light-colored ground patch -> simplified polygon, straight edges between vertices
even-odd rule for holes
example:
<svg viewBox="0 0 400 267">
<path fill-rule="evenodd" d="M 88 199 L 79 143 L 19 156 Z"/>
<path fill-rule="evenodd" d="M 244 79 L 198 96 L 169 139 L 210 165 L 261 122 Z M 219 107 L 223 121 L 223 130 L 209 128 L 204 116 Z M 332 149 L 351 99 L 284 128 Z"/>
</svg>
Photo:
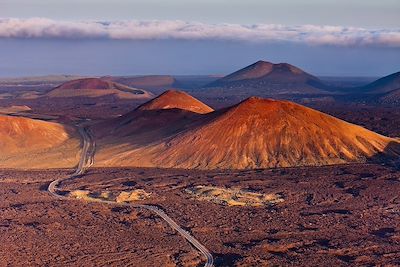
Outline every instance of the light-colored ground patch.
<svg viewBox="0 0 400 267">
<path fill-rule="evenodd" d="M 30 107 L 23 105 L 25 106 L 14 106 L 4 107 L 0 107 L 0 113 L 7 114 L 12 114 L 20 112 L 30 111 L 31 109 Z"/>
<path fill-rule="evenodd" d="M 81 199 L 89 201 L 97 201 L 99 200 L 93 197 L 92 196 L 89 190 L 74 190 L 69 193 L 69 196 L 74 198 Z"/>
<path fill-rule="evenodd" d="M 132 202 L 147 199 L 152 195 L 141 189 L 136 189 L 131 191 L 113 192 L 108 191 L 96 192 L 92 192 L 88 190 L 74 190 L 69 192 L 69 196 L 74 198 L 87 200 L 88 201 L 102 201 L 100 200 L 114 201 L 118 203 L 128 202 Z"/>
<path fill-rule="evenodd" d="M 255 207 L 269 205 L 279 203 L 284 201 L 283 197 L 279 194 L 266 194 L 251 192 L 239 189 L 229 188 L 225 188 L 209 186 L 196 186 L 189 188 L 185 189 L 185 192 L 192 195 L 195 199 L 209 201 L 219 204 L 231 206 L 251 206 Z"/>
<path fill-rule="evenodd" d="M 116 198 L 116 202 L 129 202 L 147 199 L 148 198 L 150 197 L 150 193 L 148 193 L 145 191 L 141 189 L 135 189 L 137 190 L 129 191 L 124 191 L 119 194 Z"/>
<path fill-rule="evenodd" d="M 51 98 L 58 98 L 79 97 L 89 97 L 93 98 L 105 96 L 110 95 L 114 95 L 118 98 L 123 99 L 149 99 L 153 96 L 150 93 L 139 91 L 132 88 L 132 89 L 125 91 L 114 89 L 104 89 L 100 90 L 94 89 L 86 89 L 72 90 L 54 89 L 45 95 Z"/>
<path fill-rule="evenodd" d="M 42 94 L 41 92 L 35 91 L 25 91 L 27 92 L 22 92 L 19 96 L 18 94 L 18 98 L 23 99 L 35 99 L 39 98 Z"/>
</svg>

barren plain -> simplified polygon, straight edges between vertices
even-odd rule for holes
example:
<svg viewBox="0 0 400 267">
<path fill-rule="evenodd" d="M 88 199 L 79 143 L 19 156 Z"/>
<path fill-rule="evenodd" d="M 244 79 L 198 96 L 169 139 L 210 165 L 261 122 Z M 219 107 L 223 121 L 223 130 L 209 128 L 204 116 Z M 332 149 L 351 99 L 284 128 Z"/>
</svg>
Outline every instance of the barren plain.
<svg viewBox="0 0 400 267">
<path fill-rule="evenodd" d="M 150 197 L 139 202 L 158 206 L 205 245 L 214 254 L 216 266 L 288 266 L 295 262 L 297 266 L 315 266 L 396 265 L 400 264 L 400 173 L 391 167 L 363 164 L 350 165 L 239 171 L 200 171 L 145 169 L 125 169 L 107 168 L 90 170 L 86 176 L 63 183 L 62 189 L 118 192 L 141 189 L 151 193 Z M 48 183 L 54 179 L 68 174 L 69 170 L 39 171 L 29 172 L 1 170 L 0 175 L 2 203 L 0 216 L 1 224 L 0 239 L 4 241 L 0 251 L 1 262 L 5 265 L 60 266 L 94 265 L 99 266 L 201 266 L 204 261 L 199 254 L 161 220 L 144 210 L 113 206 L 79 200 L 63 201 L 56 200 L 46 192 Z M 279 193 L 285 201 L 276 204 L 259 207 L 247 207 L 229 206 L 192 198 L 184 189 L 203 184 L 228 188 L 239 188 L 259 193 Z"/>
</svg>

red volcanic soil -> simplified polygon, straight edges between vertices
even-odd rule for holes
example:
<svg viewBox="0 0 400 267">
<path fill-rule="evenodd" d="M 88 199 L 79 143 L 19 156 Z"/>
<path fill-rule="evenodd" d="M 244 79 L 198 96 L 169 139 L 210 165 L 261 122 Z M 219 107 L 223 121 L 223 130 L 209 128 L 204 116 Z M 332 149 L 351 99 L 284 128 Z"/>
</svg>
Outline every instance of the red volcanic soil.
<svg viewBox="0 0 400 267">
<path fill-rule="evenodd" d="M 213 171 L 142 169 L 90 169 L 87 175 L 61 184 L 64 190 L 85 189 L 94 192 L 108 191 L 113 192 L 129 191 L 140 188 L 151 194 L 150 198 L 137 203 L 157 205 L 182 227 L 186 229 L 212 253 L 216 266 L 248 267 L 277 266 L 400 266 L 400 215 L 399 210 L 400 172 L 385 166 L 365 164 L 353 165 L 236 171 Z M 92 202 L 55 200 L 46 190 L 50 181 L 70 175 L 69 171 L 43 171 L 29 172 L 0 170 L 0 241 L 0 261 L 3 266 L 204 266 L 204 258 L 163 221 L 146 210 L 106 205 Z M 211 185 L 222 188 L 238 188 L 264 194 L 279 193 L 283 195 L 284 201 L 273 206 L 253 207 L 228 206 L 191 197 L 184 189 L 200 185 Z"/>
<path fill-rule="evenodd" d="M 122 140 L 106 137 L 99 142 L 100 146 L 97 155 L 96 163 L 100 166 L 137 166 L 170 168 L 231 169 L 261 168 L 318 165 L 337 164 L 351 162 L 363 162 L 380 154 L 391 156 L 397 156 L 400 152 L 400 144 L 394 139 L 382 136 L 359 126 L 348 123 L 312 109 L 289 102 L 257 98 L 252 97 L 232 107 L 200 116 L 191 121 L 190 116 L 184 126 L 175 127 L 170 136 L 166 136 L 164 128 L 159 128 L 159 138 L 154 138 L 152 143 L 142 141 L 138 136 L 126 134 Z M 112 130 L 121 137 L 124 128 L 120 127 Z M 152 127 L 152 136 L 157 137 L 157 127 Z M 167 127 L 173 127 L 174 123 L 181 122 L 178 118 L 175 122 L 171 122 Z M 145 131 L 140 133 L 145 136 Z"/>
<path fill-rule="evenodd" d="M 97 78 L 87 78 L 83 79 L 80 79 L 67 82 L 63 84 L 58 87 L 57 88 L 65 90 L 80 89 L 98 89 L 102 90 L 107 89 L 114 89 L 125 88 L 125 87 L 113 82 L 107 81 L 102 80 Z"/>
<path fill-rule="evenodd" d="M 197 266 L 202 260 L 201 255 L 194 249 L 179 235 L 160 219 L 152 213 L 141 209 L 129 210 L 126 214 L 123 207 L 77 201 L 66 201 L 58 200 L 48 193 L 46 189 L 50 181 L 70 175 L 72 171 L 35 171 L 27 172 L 4 170 L 0 170 L 0 210 L 0 239 L 3 243 L 0 247 L 0 266 L 184 266 Z"/>
<path fill-rule="evenodd" d="M 71 167 L 76 164 L 78 160 L 77 156 L 80 150 L 79 145 L 80 141 L 76 132 L 72 127 L 56 123 L 26 118 L 0 115 L 0 168 L 24 168 L 22 169 L 41 168 Z"/>
<path fill-rule="evenodd" d="M 287 63 L 274 64 L 266 61 L 259 61 L 242 69 L 224 77 L 208 85 L 208 87 L 226 87 L 230 89 L 241 89 L 245 91 L 249 88 L 262 88 L 263 91 L 257 93 L 327 93 L 322 90 L 327 87 L 318 78 L 307 73 L 301 69 Z"/>
<path fill-rule="evenodd" d="M 180 109 L 202 114 L 211 112 L 214 110 L 208 106 L 185 92 L 176 90 L 168 90 L 156 98 L 150 101 L 145 103 L 138 108 L 138 110 L 149 110 L 170 109 Z"/>
<path fill-rule="evenodd" d="M 280 78 L 276 76 L 283 75 L 291 75 L 292 77 L 297 76 L 301 77 L 306 76 L 313 77 L 300 69 L 294 66 L 287 63 L 282 63 L 274 64 L 269 62 L 263 61 L 259 61 L 245 68 L 240 70 L 220 79 L 219 81 L 235 81 L 253 79 L 262 78 L 268 76 L 268 78 Z"/>
<path fill-rule="evenodd" d="M 123 140 L 129 143 L 131 138 L 142 144 L 156 141 L 180 132 L 188 127 L 201 118 L 203 114 L 213 112 L 212 108 L 184 92 L 173 90 L 169 90 L 157 97 L 141 105 L 132 111 L 118 118 L 114 119 L 108 120 L 93 127 L 96 137 L 107 138 L 113 136 L 111 142 L 115 144 Z"/>
<path fill-rule="evenodd" d="M 152 94 L 144 90 L 140 89 L 131 88 L 127 86 L 110 81 L 106 81 L 101 79 L 95 78 L 85 78 L 67 82 L 55 88 L 45 95 L 51 97 L 75 97 L 79 96 L 94 97 L 100 97 L 106 95 L 115 95 L 120 98 L 130 98 L 134 99 L 145 98 L 151 98 Z"/>
<path fill-rule="evenodd" d="M 66 140 L 69 136 L 63 126 L 59 124 L 18 117 L 0 115 L 0 155 L 4 153 L 10 154 L 22 150 L 27 149 L 30 151 L 35 149 L 46 148 L 59 144 Z"/>
</svg>

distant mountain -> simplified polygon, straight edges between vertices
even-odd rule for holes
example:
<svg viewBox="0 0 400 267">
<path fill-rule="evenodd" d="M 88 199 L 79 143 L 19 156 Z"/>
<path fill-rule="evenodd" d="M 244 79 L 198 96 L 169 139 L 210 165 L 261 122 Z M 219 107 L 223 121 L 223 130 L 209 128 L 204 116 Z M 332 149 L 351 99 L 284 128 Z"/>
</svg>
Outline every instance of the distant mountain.
<svg viewBox="0 0 400 267">
<path fill-rule="evenodd" d="M 253 64 L 235 72 L 213 82 L 205 87 L 223 88 L 235 91 L 243 90 L 243 92 L 260 94 L 264 95 L 287 94 L 324 94 L 329 87 L 326 85 L 316 77 L 309 74 L 299 68 L 289 64 L 285 63 L 274 64 L 266 61 L 259 61 Z"/>
<path fill-rule="evenodd" d="M 390 75 L 381 78 L 367 85 L 360 88 L 360 92 L 371 93 L 378 93 L 376 94 L 382 93 L 386 93 L 400 88 L 400 72 L 397 72 Z"/>
<path fill-rule="evenodd" d="M 171 109 L 180 109 L 202 114 L 211 112 L 214 110 L 208 106 L 185 92 L 176 90 L 168 90 L 157 97 L 145 103 L 138 108 L 138 110 L 148 110 Z"/>
<path fill-rule="evenodd" d="M 181 131 L 191 124 L 204 114 L 213 112 L 213 109 L 195 98 L 184 92 L 175 90 L 170 90 L 145 103 L 128 113 L 118 118 L 109 120 L 94 126 L 94 131 L 97 137 L 103 140 L 108 146 L 110 143 L 121 142 L 132 143 L 131 138 L 142 145 L 149 142 L 153 142 Z"/>
<path fill-rule="evenodd" d="M 137 110 L 114 120 L 118 123 L 109 123 L 100 129 L 108 128 L 108 134 L 99 137 L 95 163 L 99 166 L 122 166 L 209 169 L 243 169 L 337 164 L 355 162 L 364 162 L 373 157 L 396 157 L 400 155 L 400 144 L 397 140 L 383 136 L 356 125 L 341 120 L 309 108 L 290 102 L 252 97 L 238 104 L 228 108 L 204 114 L 198 114 L 188 111 L 176 109 L 162 110 Z"/>
<path fill-rule="evenodd" d="M 92 97 L 114 96 L 121 99 L 149 99 L 154 96 L 150 93 L 141 89 L 131 88 L 127 86 L 110 81 L 103 80 L 98 78 L 85 78 L 83 79 L 79 79 L 66 82 L 50 91 L 44 96 L 55 98 L 82 97 Z"/>
</svg>

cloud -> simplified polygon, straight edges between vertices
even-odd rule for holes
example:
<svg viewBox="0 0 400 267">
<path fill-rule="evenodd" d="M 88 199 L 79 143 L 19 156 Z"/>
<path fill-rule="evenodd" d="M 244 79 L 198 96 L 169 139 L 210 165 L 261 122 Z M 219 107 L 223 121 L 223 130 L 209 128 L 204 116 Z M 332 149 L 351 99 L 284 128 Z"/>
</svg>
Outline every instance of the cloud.
<svg viewBox="0 0 400 267">
<path fill-rule="evenodd" d="M 361 46 L 400 47 L 400 29 L 369 29 L 352 27 L 308 25 L 290 26 L 271 24 L 242 25 L 238 24 L 208 24 L 196 22 L 174 21 L 114 21 L 110 22 L 92 21 L 59 21 L 43 18 L 31 18 L 27 19 L 8 18 L 0 20 L 0 38 L 46 38 L 69 39 L 94 39 L 137 40 L 160 40 L 167 39 L 190 40 L 225 40 L 249 42 L 292 42 L 313 45 Z"/>
</svg>

